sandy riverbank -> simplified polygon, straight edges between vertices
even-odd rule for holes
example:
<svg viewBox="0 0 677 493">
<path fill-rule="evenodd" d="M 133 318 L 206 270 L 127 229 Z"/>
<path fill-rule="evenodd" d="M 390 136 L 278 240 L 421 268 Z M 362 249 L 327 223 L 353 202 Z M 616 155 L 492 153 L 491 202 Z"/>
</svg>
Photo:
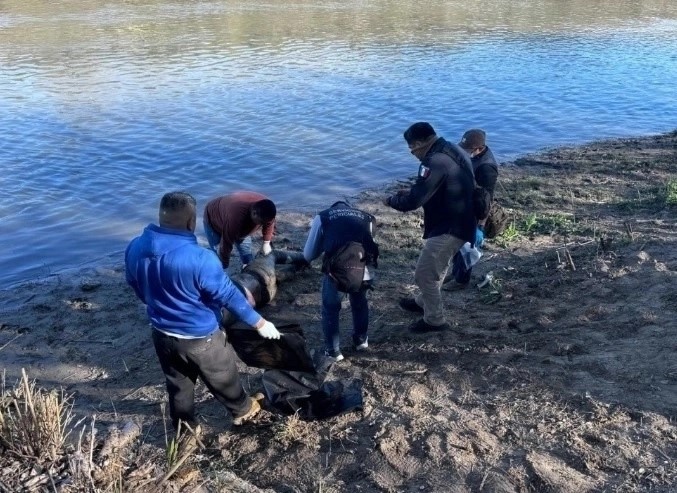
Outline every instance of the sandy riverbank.
<svg viewBox="0 0 677 493">
<path fill-rule="evenodd" d="M 362 355 L 345 351 L 347 359 L 333 368 L 334 375 L 364 379 L 365 410 L 325 421 L 308 423 L 265 412 L 253 426 L 230 431 L 230 420 L 202 386 L 198 393 L 207 449 L 191 457 L 165 488 L 188 491 L 360 492 L 401 491 L 469 492 L 675 491 L 677 481 L 677 132 L 661 136 L 600 142 L 578 147 L 557 149 L 521 159 L 501 170 L 497 198 L 514 216 L 513 226 L 501 237 L 489 242 L 475 274 L 475 281 L 491 270 L 495 282 L 484 288 L 444 294 L 452 332 L 415 337 L 405 329 L 416 317 L 399 309 L 397 299 L 413 290 L 412 272 L 421 243 L 420 213 L 401 214 L 380 204 L 382 195 L 403 183 L 365 192 L 354 202 L 378 218 L 377 239 L 382 248 L 377 290 L 371 293 L 370 351 Z M 164 432 L 159 405 L 167 398 L 143 310 L 125 284 L 121 265 L 27 283 L 0 294 L 0 355 L 8 387 L 20 376 L 22 367 L 45 388 L 64 387 L 73 397 L 78 416 L 96 415 L 97 428 L 132 420 L 142 425 L 142 437 L 125 451 L 119 476 L 125 491 L 133 491 L 148 478 L 163 476 Z M 303 325 L 311 347 L 320 347 L 319 271 L 317 266 L 280 285 L 277 298 L 261 312 L 275 322 L 294 321 Z M 301 250 L 312 214 L 282 213 L 274 247 Z M 1 454 L 0 483 L 16 491 L 22 469 L 28 461 Z M 241 366 L 249 391 L 258 389 L 261 372 Z M 349 310 L 344 310 L 342 321 L 345 345 L 349 343 Z"/>
</svg>

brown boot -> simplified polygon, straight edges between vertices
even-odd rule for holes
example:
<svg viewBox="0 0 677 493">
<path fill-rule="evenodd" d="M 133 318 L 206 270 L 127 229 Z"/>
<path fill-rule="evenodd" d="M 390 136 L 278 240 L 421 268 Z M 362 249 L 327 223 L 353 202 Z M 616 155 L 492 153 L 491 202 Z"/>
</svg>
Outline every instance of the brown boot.
<svg viewBox="0 0 677 493">
<path fill-rule="evenodd" d="M 264 395 L 262 393 L 258 393 L 253 396 L 249 397 L 250 403 L 250 408 L 246 413 L 241 416 L 233 418 L 233 426 L 240 426 L 246 422 L 251 420 L 261 410 L 261 406 L 260 401 L 264 399 Z"/>
</svg>

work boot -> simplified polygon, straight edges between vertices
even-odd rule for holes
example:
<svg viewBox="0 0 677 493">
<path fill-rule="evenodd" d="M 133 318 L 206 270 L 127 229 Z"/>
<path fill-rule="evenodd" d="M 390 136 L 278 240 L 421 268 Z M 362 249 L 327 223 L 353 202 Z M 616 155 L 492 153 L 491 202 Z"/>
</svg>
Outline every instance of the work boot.
<svg viewBox="0 0 677 493">
<path fill-rule="evenodd" d="M 400 307 L 408 311 L 419 313 L 424 313 L 424 308 L 417 304 L 415 298 L 402 298 L 399 302 Z"/>
<path fill-rule="evenodd" d="M 241 416 L 233 418 L 233 426 L 239 426 L 252 419 L 255 415 L 259 413 L 261 409 L 260 401 L 264 399 L 264 395 L 262 393 L 258 393 L 253 396 L 249 397 L 250 403 L 250 408 L 246 413 Z"/>
<path fill-rule="evenodd" d="M 412 324 L 408 328 L 408 330 L 415 333 L 420 333 L 437 332 L 444 331 L 450 329 L 450 325 L 448 323 L 444 323 L 440 325 L 433 325 L 426 323 L 422 318 L 416 322 Z"/>
</svg>

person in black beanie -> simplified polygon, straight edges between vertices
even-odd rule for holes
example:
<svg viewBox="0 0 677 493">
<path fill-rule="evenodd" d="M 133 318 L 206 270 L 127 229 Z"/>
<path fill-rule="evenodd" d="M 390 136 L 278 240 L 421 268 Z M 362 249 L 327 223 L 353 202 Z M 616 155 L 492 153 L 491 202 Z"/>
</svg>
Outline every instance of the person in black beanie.
<svg viewBox="0 0 677 493">
<path fill-rule="evenodd" d="M 437 136 L 432 126 L 426 122 L 416 122 L 403 133 L 411 153 L 420 161 L 417 179 L 409 190 L 402 190 L 384 200 L 385 205 L 404 212 L 423 207 L 424 215 L 424 245 L 418 260 L 414 277 L 420 292 L 416 297 L 400 299 L 400 306 L 406 310 L 424 314 L 423 318 L 410 326 L 409 330 L 421 333 L 448 329 L 440 290 L 451 259 L 465 242 L 474 243 L 477 224 L 473 207 L 474 176 L 469 155 L 457 145 Z"/>
</svg>

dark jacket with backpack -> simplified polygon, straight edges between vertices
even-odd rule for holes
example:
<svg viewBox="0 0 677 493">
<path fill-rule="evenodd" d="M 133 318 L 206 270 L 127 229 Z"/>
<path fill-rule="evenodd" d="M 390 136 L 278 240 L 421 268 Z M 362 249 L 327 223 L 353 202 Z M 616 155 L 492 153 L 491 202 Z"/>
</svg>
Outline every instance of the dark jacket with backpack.
<svg viewBox="0 0 677 493">
<path fill-rule="evenodd" d="M 470 158 L 458 145 L 451 143 L 440 137 L 435 142 L 425 156 L 420 166 L 416 182 L 407 193 L 394 195 L 388 198 L 388 205 L 399 211 L 412 211 L 422 206 L 424 211 L 424 239 L 446 234 L 450 234 L 465 241 L 474 242 L 477 223 L 473 205 L 474 177 Z"/>
<path fill-rule="evenodd" d="M 337 250 L 348 242 L 353 241 L 362 244 L 366 251 L 374 250 L 374 243 L 371 231 L 371 225 L 375 220 L 374 216 L 358 209 L 353 208 L 344 202 L 339 203 L 319 213 L 323 231 L 322 240 L 322 250 L 327 257 L 331 257 Z"/>
<path fill-rule="evenodd" d="M 307 242 L 304 248 L 304 256 L 308 263 L 324 253 L 322 272 L 335 279 L 340 291 L 353 292 L 361 287 L 364 274 L 364 268 L 368 265 L 377 267 L 378 251 L 378 245 L 374 242 L 371 229 L 375 219 L 372 215 L 355 208 L 344 202 L 337 202 L 329 208 L 320 212 L 313 221 Z"/>
</svg>

